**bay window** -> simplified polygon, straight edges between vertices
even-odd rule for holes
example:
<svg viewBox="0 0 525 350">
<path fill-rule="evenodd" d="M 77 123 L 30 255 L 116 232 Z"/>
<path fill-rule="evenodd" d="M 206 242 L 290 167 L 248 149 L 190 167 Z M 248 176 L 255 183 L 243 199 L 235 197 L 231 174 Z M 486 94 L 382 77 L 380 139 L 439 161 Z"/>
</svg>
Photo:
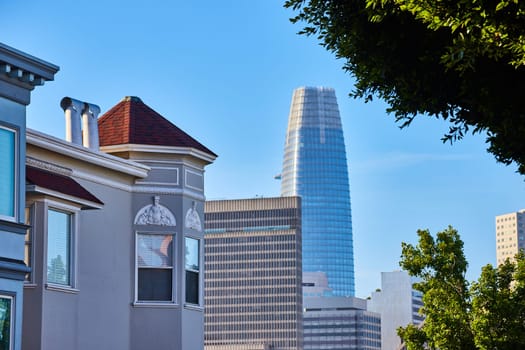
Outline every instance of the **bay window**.
<svg viewBox="0 0 525 350">
<path fill-rule="evenodd" d="M 152 302 L 156 303 L 161 302 L 174 302 L 173 291 L 173 234 L 138 233 L 136 245 L 137 257 L 137 285 L 136 300 L 139 302 Z"/>
</svg>

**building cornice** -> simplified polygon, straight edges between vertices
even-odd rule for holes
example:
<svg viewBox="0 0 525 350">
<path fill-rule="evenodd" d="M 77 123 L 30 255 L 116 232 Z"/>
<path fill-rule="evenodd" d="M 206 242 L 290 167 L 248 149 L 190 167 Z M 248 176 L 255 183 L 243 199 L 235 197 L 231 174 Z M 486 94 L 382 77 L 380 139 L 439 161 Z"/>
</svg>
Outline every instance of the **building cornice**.
<svg viewBox="0 0 525 350">
<path fill-rule="evenodd" d="M 0 42 L 0 96 L 21 104 L 26 105 L 30 104 L 30 92 L 36 86 L 43 85 L 45 81 L 52 81 L 59 68 L 59 67 L 6 45 Z"/>
<path fill-rule="evenodd" d="M 202 151 L 192 147 L 159 146 L 157 145 L 129 144 L 124 144 L 120 145 L 102 146 L 101 145 L 100 150 L 107 153 L 128 152 L 160 153 L 161 154 L 173 154 L 187 156 L 191 156 L 202 160 L 207 163 L 211 163 L 217 158 L 216 156 Z"/>
<path fill-rule="evenodd" d="M 40 78 L 47 81 L 54 80 L 54 74 L 58 73 L 59 67 L 55 65 L 6 45 L 0 42 L 0 63 L 7 64 L 12 67 L 23 71 L 27 74 L 33 74 L 34 78 Z M 36 86 L 40 84 L 32 84 Z"/>
<path fill-rule="evenodd" d="M 50 151 L 105 168 L 110 169 L 114 171 L 141 178 L 145 178 L 148 174 L 150 168 L 142 164 L 100 152 L 93 151 L 85 147 L 68 142 L 46 134 L 28 128 L 26 136 L 27 143 Z"/>
</svg>

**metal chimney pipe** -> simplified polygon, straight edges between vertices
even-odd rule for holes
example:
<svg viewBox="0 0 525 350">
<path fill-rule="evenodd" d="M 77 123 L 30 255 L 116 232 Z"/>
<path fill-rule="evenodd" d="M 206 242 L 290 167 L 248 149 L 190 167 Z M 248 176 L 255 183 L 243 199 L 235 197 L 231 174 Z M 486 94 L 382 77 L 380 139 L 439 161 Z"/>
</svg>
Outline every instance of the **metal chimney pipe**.
<svg viewBox="0 0 525 350">
<path fill-rule="evenodd" d="M 61 108 L 64 110 L 66 123 L 66 140 L 75 144 L 82 144 L 81 128 L 80 119 L 80 114 L 83 108 L 84 103 L 80 101 L 73 99 L 69 97 L 64 97 L 60 103 Z"/>
<path fill-rule="evenodd" d="M 83 143 L 84 147 L 86 147 L 92 150 L 97 151 L 99 150 L 99 144 L 98 127 L 97 118 L 100 111 L 100 107 L 96 105 L 88 103 L 84 103 L 84 107 L 82 111 L 82 123 Z"/>
</svg>

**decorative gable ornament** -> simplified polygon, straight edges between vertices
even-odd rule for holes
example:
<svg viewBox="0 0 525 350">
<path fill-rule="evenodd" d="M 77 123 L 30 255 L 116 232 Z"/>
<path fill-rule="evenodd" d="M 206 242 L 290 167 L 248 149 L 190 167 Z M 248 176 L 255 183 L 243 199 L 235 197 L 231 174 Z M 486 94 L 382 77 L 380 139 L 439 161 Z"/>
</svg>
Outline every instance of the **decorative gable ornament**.
<svg viewBox="0 0 525 350">
<path fill-rule="evenodd" d="M 200 232 L 202 231 L 202 226 L 201 222 L 200 217 L 197 210 L 196 209 L 196 205 L 195 201 L 192 202 L 192 206 L 187 212 L 185 218 L 185 226 L 186 228 L 190 228 Z"/>
<path fill-rule="evenodd" d="M 144 207 L 138 211 L 135 217 L 134 224 L 139 225 L 147 225 L 170 226 L 176 226 L 176 222 L 175 217 L 169 209 L 159 203 L 161 198 L 158 196 L 153 196 L 153 204 L 148 205 Z"/>
</svg>

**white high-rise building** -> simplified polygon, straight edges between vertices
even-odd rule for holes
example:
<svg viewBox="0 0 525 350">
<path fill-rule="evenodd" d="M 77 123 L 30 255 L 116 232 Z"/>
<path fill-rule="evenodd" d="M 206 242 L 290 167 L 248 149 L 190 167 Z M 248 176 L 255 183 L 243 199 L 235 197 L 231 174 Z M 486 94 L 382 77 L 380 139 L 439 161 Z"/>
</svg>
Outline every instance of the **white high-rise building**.
<svg viewBox="0 0 525 350">
<path fill-rule="evenodd" d="M 503 263 L 507 259 L 513 259 L 516 254 L 521 250 L 525 249 L 525 209 L 519 210 L 521 211 L 496 216 L 495 222 L 496 228 L 496 257 L 498 266 Z"/>
<path fill-rule="evenodd" d="M 373 292 L 367 306 L 368 311 L 376 312 L 381 314 L 381 350 L 397 350 L 401 344 L 401 340 L 397 334 L 397 328 L 405 326 L 409 324 L 419 324 L 423 321 L 424 317 L 419 313 L 419 309 L 423 306 L 421 292 L 417 291 L 413 289 L 413 280 L 406 271 L 396 271 L 392 272 L 381 272 L 381 290 Z"/>
</svg>

